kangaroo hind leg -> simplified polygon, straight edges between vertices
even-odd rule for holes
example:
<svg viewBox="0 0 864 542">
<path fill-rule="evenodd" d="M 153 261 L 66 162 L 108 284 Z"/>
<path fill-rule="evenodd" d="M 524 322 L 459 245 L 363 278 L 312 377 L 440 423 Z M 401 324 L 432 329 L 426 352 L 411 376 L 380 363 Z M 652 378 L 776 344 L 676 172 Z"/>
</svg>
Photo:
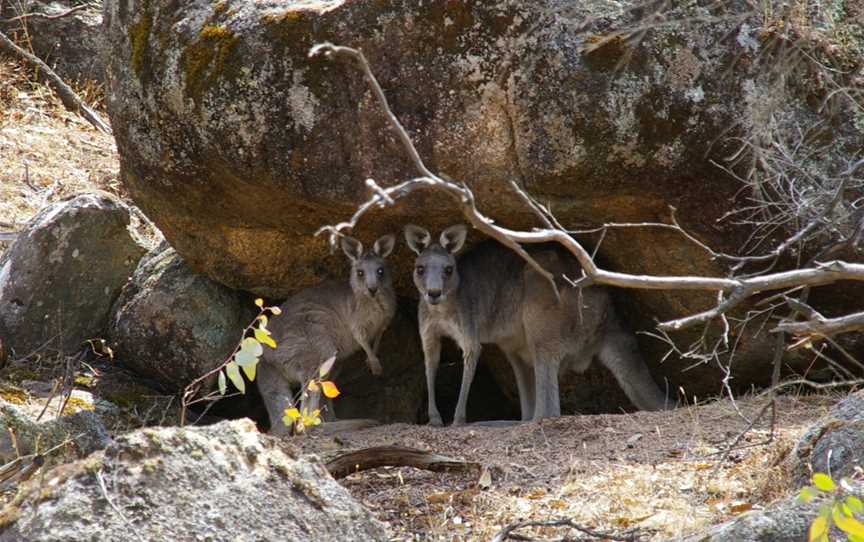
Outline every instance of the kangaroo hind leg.
<svg viewBox="0 0 864 542">
<path fill-rule="evenodd" d="M 527 421 L 531 420 L 534 414 L 535 406 L 535 395 L 534 372 L 531 366 L 525 363 L 518 354 L 511 352 L 505 352 L 505 355 L 513 370 L 516 380 L 520 403 L 521 421 Z"/>
</svg>

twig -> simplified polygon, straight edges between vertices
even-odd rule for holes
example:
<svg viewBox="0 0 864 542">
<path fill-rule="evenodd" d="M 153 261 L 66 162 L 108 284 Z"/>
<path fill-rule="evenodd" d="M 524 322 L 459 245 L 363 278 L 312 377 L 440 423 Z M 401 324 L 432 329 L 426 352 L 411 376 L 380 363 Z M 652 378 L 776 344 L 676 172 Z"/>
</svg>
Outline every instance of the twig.
<svg viewBox="0 0 864 542">
<path fill-rule="evenodd" d="M 98 470 L 95 474 L 97 480 L 104 499 L 108 502 L 109 506 L 115 511 L 123 522 L 130 527 L 130 531 L 138 540 L 143 540 L 138 532 L 130 521 L 126 517 L 121 510 L 113 501 L 110 497 L 101 470 Z"/>
<path fill-rule="evenodd" d="M 87 8 L 87 5 L 79 5 L 59 13 L 49 14 L 38 12 L 34 12 L 18 15 L 18 16 L 6 19 L 2 22 L 13 22 L 29 18 L 41 18 L 51 20 L 62 18 L 70 15 L 76 12 Z"/>
<path fill-rule="evenodd" d="M 332 476 L 337 479 L 343 478 L 353 473 L 388 466 L 406 466 L 438 472 L 473 470 L 480 470 L 480 465 L 474 462 L 464 461 L 411 448 L 396 446 L 380 446 L 360 450 L 340 455 L 327 462 L 325 466 Z"/>
<path fill-rule="evenodd" d="M 0 31 L 0 50 L 3 50 L 24 60 L 35 66 L 44 74 L 66 108 L 71 111 L 76 112 L 86 119 L 96 129 L 110 135 L 112 132 L 110 126 L 92 109 L 44 62 L 34 55 L 21 48 Z"/>
<path fill-rule="evenodd" d="M 541 520 L 527 521 L 509 524 L 496 534 L 491 542 L 503 542 L 509 538 L 514 539 L 525 539 L 513 531 L 526 527 L 556 527 L 560 526 L 569 527 L 598 540 L 607 540 L 619 542 L 636 542 L 642 538 L 640 529 L 631 529 L 619 534 L 593 530 L 579 524 L 570 519 L 560 519 L 556 520 Z"/>
</svg>

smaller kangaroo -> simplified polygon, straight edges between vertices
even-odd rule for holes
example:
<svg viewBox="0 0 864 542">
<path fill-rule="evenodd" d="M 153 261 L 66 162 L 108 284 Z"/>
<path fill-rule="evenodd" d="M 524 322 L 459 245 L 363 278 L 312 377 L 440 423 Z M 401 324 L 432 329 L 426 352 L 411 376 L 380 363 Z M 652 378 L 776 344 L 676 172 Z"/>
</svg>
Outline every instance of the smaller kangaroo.
<svg viewBox="0 0 864 542">
<path fill-rule="evenodd" d="M 453 338 L 463 352 L 464 370 L 453 425 L 465 424 L 467 399 L 483 343 L 500 346 L 515 373 L 523 421 L 560 415 L 559 370 L 586 371 L 595 356 L 612 372 L 631 401 L 642 410 L 657 410 L 666 407 L 666 398 L 656 385 L 639 353 L 634 335 L 623 328 L 615 314 L 607 291 L 599 286 L 577 290 L 561 280 L 559 284 L 561 298 L 559 302 L 547 280 L 534 270 L 517 254 L 493 240 L 488 240 L 456 260 L 455 255 L 463 246 L 467 233 L 465 225 L 451 226 L 443 231 L 436 244 L 426 229 L 408 224 L 405 229 L 406 244 L 417 254 L 413 277 L 420 295 L 419 328 L 423 347 L 428 393 L 429 424 L 440 426 L 442 421 L 435 399 L 435 379 L 440 357 L 441 337 Z M 533 258 L 555 276 L 577 277 L 581 268 L 573 257 L 557 246 L 543 245 L 527 249 Z"/>
<path fill-rule="evenodd" d="M 292 386 L 304 386 L 308 380 L 317 376 L 318 366 L 335 354 L 337 362 L 363 349 L 369 368 L 374 375 L 381 375 L 382 368 L 376 354 L 381 337 L 395 314 L 396 297 L 388 267 L 385 259 L 394 249 L 395 235 L 385 235 L 375 242 L 372 250 L 364 252 L 362 244 L 351 237 L 340 237 L 340 246 L 351 262 L 350 280 L 346 282 L 330 281 L 302 290 L 280 305 L 281 315 L 270 322 L 270 330 L 277 343 L 277 349 L 266 349 L 259 364 L 257 382 L 268 412 L 273 434 L 285 434 L 291 431 L 282 422 L 283 412 L 293 401 Z M 310 412 L 318 407 L 319 393 L 310 391 L 301 406 Z"/>
</svg>

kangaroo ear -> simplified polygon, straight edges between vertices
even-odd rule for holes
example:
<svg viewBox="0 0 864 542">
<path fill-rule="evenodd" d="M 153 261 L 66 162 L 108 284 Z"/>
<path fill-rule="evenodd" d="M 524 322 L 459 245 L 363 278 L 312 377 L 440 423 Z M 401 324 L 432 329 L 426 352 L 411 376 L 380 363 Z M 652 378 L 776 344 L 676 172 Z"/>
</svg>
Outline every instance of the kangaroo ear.
<svg viewBox="0 0 864 542">
<path fill-rule="evenodd" d="M 380 237 L 374 244 L 373 250 L 376 254 L 382 258 L 385 258 L 390 255 L 395 245 L 395 236 L 391 234 Z"/>
<path fill-rule="evenodd" d="M 340 236 L 340 246 L 347 257 L 352 261 L 359 259 L 363 253 L 363 245 L 357 240 L 348 236 Z"/>
<path fill-rule="evenodd" d="M 450 253 L 457 253 L 463 246 L 467 236 L 467 230 L 466 226 L 462 224 L 458 224 L 447 228 L 441 233 L 440 240 L 441 246 Z"/>
<path fill-rule="evenodd" d="M 426 229 L 410 224 L 405 226 L 404 231 L 406 242 L 411 250 L 419 255 L 422 252 L 431 244 L 431 234 Z"/>
</svg>

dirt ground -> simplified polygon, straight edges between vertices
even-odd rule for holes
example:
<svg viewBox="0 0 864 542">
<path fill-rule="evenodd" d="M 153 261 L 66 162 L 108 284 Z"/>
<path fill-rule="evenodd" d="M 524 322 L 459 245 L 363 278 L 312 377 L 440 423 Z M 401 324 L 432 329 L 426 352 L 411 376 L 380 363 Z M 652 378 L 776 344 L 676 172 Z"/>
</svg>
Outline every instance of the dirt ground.
<svg viewBox="0 0 864 542">
<path fill-rule="evenodd" d="M 328 458 L 353 449 L 390 443 L 417 448 L 482 464 L 483 471 L 437 473 L 409 468 L 386 468 L 354 474 L 341 482 L 388 525 L 393 540 L 489 540 L 505 525 L 523 520 L 569 518 L 591 529 L 620 533 L 636 527 L 651 541 L 694 532 L 751 509 L 762 507 L 796 489 L 789 486 L 783 459 L 807 426 L 825 413 L 839 397 L 817 396 L 788 396 L 780 399 L 775 438 L 764 445 L 770 428 L 764 418 L 721 463 L 722 454 L 767 399 L 758 397 L 683 407 L 673 412 L 564 417 L 507 428 L 474 427 L 434 428 L 423 426 L 389 425 L 332 437 L 312 434 L 295 441 L 302 450 Z M 119 165 L 112 137 L 96 131 L 77 115 L 67 112 L 44 86 L 30 82 L 30 72 L 16 63 L 0 57 L 0 233 L 16 231 L 45 204 L 87 189 L 102 189 L 124 197 L 118 178 Z M 579 534 L 561 527 L 524 528 L 518 533 L 548 540 Z M 85 88 L 78 91 L 98 97 L 99 89 Z M 0 240 L 0 252 L 7 247 Z"/>
<path fill-rule="evenodd" d="M 490 540 L 507 524 L 524 521 L 567 518 L 593 530 L 619 534 L 636 527 L 647 540 L 662 540 L 691 533 L 768 504 L 797 490 L 789 485 L 785 458 L 799 436 L 840 398 L 824 396 L 786 397 L 780 399 L 774 440 L 766 445 L 771 427 L 767 416 L 746 435 L 721 464 L 723 454 L 767 400 L 757 397 L 685 407 L 670 412 L 561 417 L 507 428 L 474 427 L 440 428 L 399 424 L 377 427 L 335 437 L 310 435 L 298 442 L 304 451 L 317 453 L 325 460 L 357 448 L 386 445 L 407 446 L 482 464 L 492 477 L 481 481 L 482 472 L 438 473 L 406 467 L 377 469 L 353 474 L 341 481 L 350 492 L 389 525 L 393 540 Z M 518 533 L 546 540 L 575 539 L 579 533 L 561 527 L 523 528 Z"/>
</svg>

